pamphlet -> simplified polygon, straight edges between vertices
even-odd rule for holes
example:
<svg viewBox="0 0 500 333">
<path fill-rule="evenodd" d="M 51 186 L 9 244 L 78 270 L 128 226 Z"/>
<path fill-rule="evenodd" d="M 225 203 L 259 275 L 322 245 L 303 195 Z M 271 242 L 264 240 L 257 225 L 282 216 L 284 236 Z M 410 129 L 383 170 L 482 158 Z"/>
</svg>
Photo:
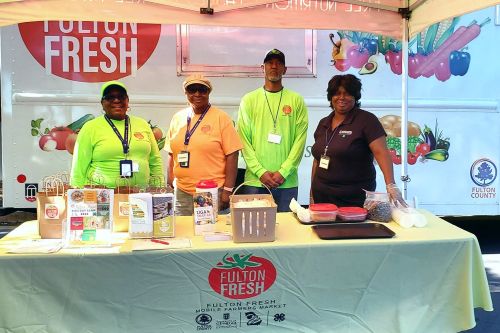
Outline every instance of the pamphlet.
<svg viewBox="0 0 500 333">
<path fill-rule="evenodd" d="M 194 219 L 194 223 L 195 235 L 203 235 L 204 232 L 213 232 L 215 229 L 215 222 L 216 222 L 213 211 L 214 207 L 213 206 L 212 193 L 207 191 L 208 192 L 198 192 L 193 195 L 194 211 L 193 215 Z"/>
<path fill-rule="evenodd" d="M 68 189 L 67 219 L 64 232 L 66 242 L 66 246 L 109 246 L 111 243 L 111 238 L 113 219 L 113 198 L 114 194 L 113 190 L 107 189 L 98 189 L 93 188 L 89 189 Z"/>
</svg>

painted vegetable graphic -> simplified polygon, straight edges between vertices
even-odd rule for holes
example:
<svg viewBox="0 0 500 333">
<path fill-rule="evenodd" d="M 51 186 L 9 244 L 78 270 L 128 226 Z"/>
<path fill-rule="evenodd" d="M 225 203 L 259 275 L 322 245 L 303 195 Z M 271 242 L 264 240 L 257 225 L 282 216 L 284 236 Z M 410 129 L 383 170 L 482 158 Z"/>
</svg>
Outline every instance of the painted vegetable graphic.
<svg viewBox="0 0 500 333">
<path fill-rule="evenodd" d="M 450 141 L 448 137 L 444 137 L 442 130 L 439 129 L 437 119 L 433 131 L 429 126 L 425 125 L 422 131 L 419 125 L 413 122 L 408 122 L 408 127 L 407 150 L 406 154 L 408 165 L 414 165 L 419 159 L 422 163 L 427 160 L 433 160 L 442 162 L 447 160 L 449 156 Z M 386 140 L 390 155 L 394 164 L 401 164 L 403 151 L 401 149 L 401 117 L 394 115 L 388 115 L 379 119 L 387 134 Z"/>
<path fill-rule="evenodd" d="M 332 52 L 332 61 L 334 66 L 340 71 L 345 71 L 352 67 L 347 55 L 347 51 L 355 44 L 348 39 L 343 36 L 342 32 L 338 32 L 340 40 L 337 42 L 333 41 L 335 36 L 333 33 L 328 35 L 333 45 Z"/>
<path fill-rule="evenodd" d="M 421 137 L 425 146 L 420 147 L 422 155 L 422 160 L 433 160 L 442 162 L 446 161 L 449 157 L 450 142 L 448 137 L 444 137 L 442 130 L 439 129 L 437 120 L 436 118 L 435 126 L 433 131 L 425 124 Z"/>
<path fill-rule="evenodd" d="M 471 58 L 469 53 L 465 51 L 452 51 L 449 57 L 450 70 L 452 75 L 455 75 L 462 76 L 466 74 L 468 70 Z"/>
<path fill-rule="evenodd" d="M 166 137 L 164 134 L 164 133 L 160 127 L 151 123 L 151 120 L 149 120 L 148 123 L 150 126 L 158 146 L 159 150 L 163 149 L 165 144 Z"/>
<path fill-rule="evenodd" d="M 490 18 L 488 18 L 483 23 L 477 24 L 475 20 L 468 27 L 462 26 L 460 27 L 438 47 L 434 51 L 433 53 L 428 55 L 428 60 L 419 68 L 419 73 L 425 76 L 424 73 L 435 72 L 441 63 L 443 67 L 449 67 L 449 57 L 452 52 L 463 48 L 480 34 L 481 27 L 490 22 Z"/>
<path fill-rule="evenodd" d="M 438 161 L 445 161 L 449 158 L 449 154 L 447 150 L 443 149 L 436 149 L 430 152 L 425 155 L 424 156 L 425 159 L 430 159 Z"/>
<path fill-rule="evenodd" d="M 393 51 L 389 50 L 385 55 L 386 62 L 390 65 L 391 70 L 394 74 L 401 75 L 402 71 L 402 59 L 401 52 L 399 51 Z"/>
<path fill-rule="evenodd" d="M 66 150 L 72 154 L 78 131 L 79 131 L 86 122 L 94 118 L 92 114 L 87 114 L 66 126 L 57 126 L 50 129 L 45 126 L 41 127 L 45 119 L 41 118 L 31 120 L 31 136 L 40 138 L 38 142 L 40 149 L 48 152 L 56 150 Z"/>
</svg>

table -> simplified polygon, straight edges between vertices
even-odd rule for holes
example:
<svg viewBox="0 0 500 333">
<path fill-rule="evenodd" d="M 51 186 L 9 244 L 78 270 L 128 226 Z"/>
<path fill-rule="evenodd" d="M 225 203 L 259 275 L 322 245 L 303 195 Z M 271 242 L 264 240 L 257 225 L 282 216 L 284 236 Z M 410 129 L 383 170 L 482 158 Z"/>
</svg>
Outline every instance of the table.
<svg viewBox="0 0 500 333">
<path fill-rule="evenodd" d="M 423 210 L 429 223 L 425 228 L 404 229 L 392 222 L 386 225 L 397 234 L 391 239 L 349 240 L 320 240 L 309 226 L 301 225 L 290 212 L 277 215 L 276 242 L 235 244 L 231 241 L 205 242 L 201 236 L 193 236 L 192 218 L 182 216 L 176 220 L 176 237 L 191 237 L 192 248 L 155 251 L 131 251 L 131 241 L 113 247 L 116 253 L 83 252 L 74 254 L 64 249 L 54 254 L 6 254 L 6 248 L 21 239 L 36 237 L 36 221 L 26 222 L 0 241 L 0 327 L 2 331 L 17 332 L 184 332 L 205 331 L 228 332 L 300 332 L 399 333 L 410 332 L 441 333 L 462 331 L 474 327 L 474 308 L 480 307 L 492 312 L 492 303 L 479 246 L 475 236 Z M 219 220 L 216 227 L 222 231 L 231 227 Z"/>
</svg>

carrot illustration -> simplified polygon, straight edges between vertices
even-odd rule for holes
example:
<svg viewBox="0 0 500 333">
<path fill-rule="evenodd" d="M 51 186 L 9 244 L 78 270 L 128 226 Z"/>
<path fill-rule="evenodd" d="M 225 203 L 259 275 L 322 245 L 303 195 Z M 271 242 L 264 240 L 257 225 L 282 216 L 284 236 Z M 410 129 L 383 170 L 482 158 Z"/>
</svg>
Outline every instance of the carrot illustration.
<svg viewBox="0 0 500 333">
<path fill-rule="evenodd" d="M 492 20 L 488 17 L 483 23 L 479 24 L 474 20 L 468 27 L 461 26 L 433 53 L 428 57 L 423 65 L 419 68 L 418 73 L 427 77 L 433 74 L 441 62 L 442 63 L 447 64 L 449 60 L 449 56 L 451 52 L 461 49 L 474 39 L 480 34 L 481 27 Z"/>
</svg>

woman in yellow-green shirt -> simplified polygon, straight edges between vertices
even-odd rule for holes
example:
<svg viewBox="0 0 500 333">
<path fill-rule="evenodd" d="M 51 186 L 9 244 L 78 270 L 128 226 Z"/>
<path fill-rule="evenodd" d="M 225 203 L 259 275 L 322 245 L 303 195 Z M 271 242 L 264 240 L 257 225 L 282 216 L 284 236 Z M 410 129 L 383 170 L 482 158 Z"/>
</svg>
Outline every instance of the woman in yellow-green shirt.
<svg viewBox="0 0 500 333">
<path fill-rule="evenodd" d="M 149 124 L 141 118 L 127 115 L 129 100 L 126 87 L 123 83 L 116 81 L 111 81 L 104 84 L 101 89 L 101 104 L 105 114 L 86 123 L 79 132 L 73 155 L 70 184 L 75 187 L 82 187 L 88 184 L 104 185 L 109 188 L 115 188 L 118 178 L 123 177 L 129 178 L 130 184 L 145 187 L 149 184 L 151 177 L 157 178 L 163 181 L 163 166 L 157 143 Z"/>
</svg>

